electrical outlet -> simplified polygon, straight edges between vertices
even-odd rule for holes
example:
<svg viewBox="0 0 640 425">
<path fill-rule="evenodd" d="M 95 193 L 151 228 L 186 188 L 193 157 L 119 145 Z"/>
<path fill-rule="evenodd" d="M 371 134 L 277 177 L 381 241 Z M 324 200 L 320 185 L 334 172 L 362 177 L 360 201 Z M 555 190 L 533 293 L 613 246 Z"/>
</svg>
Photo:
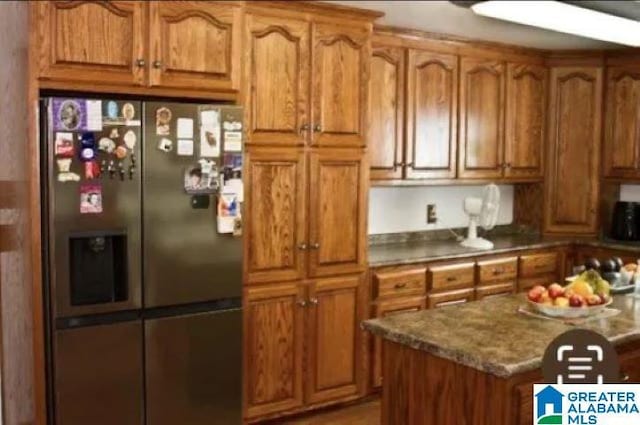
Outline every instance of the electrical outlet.
<svg viewBox="0 0 640 425">
<path fill-rule="evenodd" d="M 437 223 L 438 219 L 437 218 L 436 205 L 434 204 L 427 204 L 427 224 L 433 224 Z"/>
</svg>

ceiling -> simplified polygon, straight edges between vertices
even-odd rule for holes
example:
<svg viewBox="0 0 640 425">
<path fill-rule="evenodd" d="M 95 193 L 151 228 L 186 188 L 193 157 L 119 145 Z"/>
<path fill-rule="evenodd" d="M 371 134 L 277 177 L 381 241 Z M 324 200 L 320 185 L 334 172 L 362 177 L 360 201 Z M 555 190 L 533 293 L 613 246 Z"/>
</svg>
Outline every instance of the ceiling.
<svg viewBox="0 0 640 425">
<path fill-rule="evenodd" d="M 470 9 L 457 6 L 447 1 L 371 1 L 341 0 L 328 2 L 381 11 L 385 13 L 384 17 L 378 20 L 377 23 L 445 34 L 460 36 L 473 39 L 492 41 L 551 50 L 570 49 L 619 48 L 619 45 L 561 33 L 498 20 L 477 15 Z M 640 13 L 640 3 L 621 1 L 594 1 L 584 3 L 629 5 Z"/>
</svg>

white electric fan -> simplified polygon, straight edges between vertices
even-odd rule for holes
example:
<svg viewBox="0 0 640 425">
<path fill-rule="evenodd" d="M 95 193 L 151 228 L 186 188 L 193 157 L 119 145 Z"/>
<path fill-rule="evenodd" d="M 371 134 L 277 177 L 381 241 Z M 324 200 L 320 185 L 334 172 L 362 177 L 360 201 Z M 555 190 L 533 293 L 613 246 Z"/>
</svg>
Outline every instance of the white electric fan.
<svg viewBox="0 0 640 425">
<path fill-rule="evenodd" d="M 468 197 L 464 199 L 463 207 L 465 212 L 469 215 L 469 224 L 467 236 L 461 243 L 462 246 L 475 249 L 492 249 L 494 245 L 491 241 L 478 237 L 477 232 L 478 225 L 482 226 L 483 229 L 490 230 L 495 226 L 498 216 L 500 201 L 500 192 L 498 186 L 494 184 L 490 184 L 484 187 L 482 198 L 474 197 Z"/>
</svg>

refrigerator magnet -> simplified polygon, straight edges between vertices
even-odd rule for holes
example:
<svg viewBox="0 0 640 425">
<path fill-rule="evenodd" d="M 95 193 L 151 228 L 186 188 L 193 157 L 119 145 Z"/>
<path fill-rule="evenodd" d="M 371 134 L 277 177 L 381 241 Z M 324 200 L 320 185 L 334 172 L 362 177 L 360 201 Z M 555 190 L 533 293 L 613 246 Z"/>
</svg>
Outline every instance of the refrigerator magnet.
<svg viewBox="0 0 640 425">
<path fill-rule="evenodd" d="M 242 152 L 242 131 L 225 131 L 224 136 L 224 148 L 225 152 Z"/>
<path fill-rule="evenodd" d="M 157 146 L 158 149 L 166 153 L 171 152 L 173 149 L 173 143 L 170 139 L 166 138 L 162 138 L 159 142 Z"/>
<path fill-rule="evenodd" d="M 86 130 L 91 131 L 102 131 L 103 129 L 102 100 L 86 100 Z"/>
<path fill-rule="evenodd" d="M 85 162 L 90 161 L 94 159 L 96 154 L 93 148 L 87 147 L 86 148 L 82 148 L 80 152 L 80 159 Z"/>
<path fill-rule="evenodd" d="M 119 145 L 115 150 L 115 154 L 117 158 L 121 160 L 127 157 L 128 153 L 128 152 L 127 148 L 123 145 Z"/>
<path fill-rule="evenodd" d="M 118 107 L 116 102 L 114 101 L 109 101 L 107 104 L 107 116 L 110 120 L 114 120 L 118 118 Z"/>
<path fill-rule="evenodd" d="M 135 147 L 137 141 L 137 137 L 134 131 L 130 130 L 129 130 L 123 135 L 123 140 L 127 148 L 133 150 Z"/>
<path fill-rule="evenodd" d="M 53 110 L 54 126 L 56 130 L 77 130 L 81 129 L 85 115 L 83 104 L 79 99 L 54 99 L 52 105 Z"/>
<path fill-rule="evenodd" d="M 135 115 L 135 109 L 132 103 L 125 103 L 122 108 L 122 116 L 124 117 L 125 121 L 130 121 L 134 119 Z"/>
<path fill-rule="evenodd" d="M 104 137 L 99 140 L 98 145 L 98 149 L 109 154 L 113 153 L 116 148 L 116 143 L 110 138 L 109 138 Z"/>
<path fill-rule="evenodd" d="M 80 187 L 80 213 L 85 214 L 100 213 L 103 211 L 102 198 L 102 187 L 98 184 L 82 184 Z"/>
<path fill-rule="evenodd" d="M 179 139 L 177 142 L 177 154 L 181 156 L 193 156 L 194 152 L 194 143 L 192 139 Z"/>
<path fill-rule="evenodd" d="M 81 146 L 84 148 L 95 148 L 96 144 L 95 138 L 95 134 L 91 132 L 85 132 L 81 134 L 80 138 L 81 142 Z"/>
<path fill-rule="evenodd" d="M 172 115 L 171 110 L 165 107 L 161 107 L 156 110 L 156 135 L 167 136 L 170 134 L 170 123 Z"/>
<path fill-rule="evenodd" d="M 177 138 L 182 139 L 193 139 L 193 129 L 194 125 L 193 123 L 193 119 L 185 118 L 177 118 Z"/>
<path fill-rule="evenodd" d="M 187 167 L 184 173 L 184 188 L 186 193 L 191 194 L 207 194 L 216 193 L 219 186 L 217 178 L 218 176 L 217 168 L 213 165 L 205 164 L 204 168 L 200 162 L 198 164 Z"/>
<path fill-rule="evenodd" d="M 118 129 L 114 127 L 115 128 L 112 128 L 110 132 L 109 137 L 113 139 L 116 139 L 120 137 Z"/>
<path fill-rule="evenodd" d="M 98 161 L 89 161 L 84 163 L 85 173 L 85 178 L 86 180 L 90 180 L 98 178 L 100 175 L 100 167 L 97 162 Z"/>
<path fill-rule="evenodd" d="M 54 149 L 56 156 L 65 157 L 73 157 L 75 151 L 74 146 L 73 138 L 73 134 L 68 132 L 57 132 L 56 135 Z"/>
<path fill-rule="evenodd" d="M 215 109 L 205 110 L 200 112 L 200 119 L 201 123 L 200 132 L 200 157 L 219 157 L 220 155 L 221 134 L 220 111 Z"/>
</svg>

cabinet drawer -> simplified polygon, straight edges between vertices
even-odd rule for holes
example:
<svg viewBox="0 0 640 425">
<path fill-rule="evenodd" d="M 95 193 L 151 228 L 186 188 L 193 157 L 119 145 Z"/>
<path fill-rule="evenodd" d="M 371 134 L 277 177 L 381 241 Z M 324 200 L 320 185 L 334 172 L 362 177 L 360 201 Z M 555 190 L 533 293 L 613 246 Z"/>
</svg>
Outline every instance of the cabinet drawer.
<svg viewBox="0 0 640 425">
<path fill-rule="evenodd" d="M 619 356 L 620 360 L 620 364 L 621 380 L 625 383 L 640 383 L 640 351 L 635 350 L 630 352 L 624 353 Z"/>
<path fill-rule="evenodd" d="M 448 306 L 452 305 L 465 303 L 474 300 L 474 289 L 463 289 L 459 290 L 445 292 L 437 294 L 433 294 L 428 297 L 428 308 L 435 308 Z"/>
<path fill-rule="evenodd" d="M 430 289 L 436 291 L 472 287 L 474 284 L 475 270 L 474 263 L 460 263 L 456 264 L 449 264 L 429 267 L 428 273 Z"/>
<path fill-rule="evenodd" d="M 520 277 L 527 277 L 550 273 L 556 273 L 557 267 L 558 254 L 554 251 L 553 253 L 535 254 L 520 256 Z"/>
<path fill-rule="evenodd" d="M 481 286 L 476 289 L 476 299 L 479 300 L 487 298 L 491 298 L 501 296 L 509 295 L 514 293 L 516 286 L 515 281 L 508 282 L 491 285 Z"/>
<path fill-rule="evenodd" d="M 548 274 L 546 275 L 537 276 L 529 278 L 520 278 L 518 282 L 518 291 L 525 291 L 532 287 L 536 285 L 548 286 L 552 283 L 557 281 L 556 274 Z"/>
<path fill-rule="evenodd" d="M 501 258 L 482 261 L 478 261 L 479 284 L 483 284 L 506 280 L 515 279 L 517 275 L 517 257 L 511 257 L 507 258 Z"/>
<path fill-rule="evenodd" d="M 374 272 L 374 295 L 379 298 L 399 296 L 418 295 L 423 295 L 426 291 L 426 267 L 417 267 L 400 269 L 382 270 Z"/>
</svg>

